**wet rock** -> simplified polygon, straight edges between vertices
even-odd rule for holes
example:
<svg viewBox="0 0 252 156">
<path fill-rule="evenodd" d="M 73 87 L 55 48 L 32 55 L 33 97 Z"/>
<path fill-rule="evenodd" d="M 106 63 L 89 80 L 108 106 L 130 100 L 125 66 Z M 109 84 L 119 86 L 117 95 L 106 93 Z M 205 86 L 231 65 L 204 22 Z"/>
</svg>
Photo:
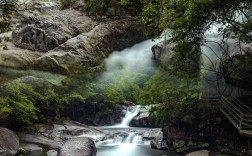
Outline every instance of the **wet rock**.
<svg viewBox="0 0 252 156">
<path fill-rule="evenodd" d="M 58 156 L 58 152 L 55 150 L 50 150 L 47 152 L 47 156 Z"/>
<path fill-rule="evenodd" d="M 10 130 L 6 128 L 0 127 L 0 155 L 3 156 L 11 156 L 16 154 L 19 147 L 19 139 L 15 133 Z"/>
<path fill-rule="evenodd" d="M 166 141 L 159 140 L 161 141 L 155 140 L 151 140 L 150 144 L 151 146 L 151 148 L 161 150 L 168 150 L 169 148 Z"/>
<path fill-rule="evenodd" d="M 75 156 L 95 156 L 97 151 L 97 150 L 94 143 L 91 139 L 83 137 L 79 137 L 77 138 L 73 138 L 69 140 L 65 143 L 60 151 L 60 152 L 59 156 L 70 156 L 68 155 Z"/>
</svg>

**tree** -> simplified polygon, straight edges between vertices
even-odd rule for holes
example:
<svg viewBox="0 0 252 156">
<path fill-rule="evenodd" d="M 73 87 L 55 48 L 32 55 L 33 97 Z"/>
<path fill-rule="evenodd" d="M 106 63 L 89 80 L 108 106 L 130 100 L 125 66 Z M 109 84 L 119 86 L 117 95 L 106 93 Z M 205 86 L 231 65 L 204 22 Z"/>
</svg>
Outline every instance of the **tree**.
<svg viewBox="0 0 252 156">
<path fill-rule="evenodd" d="M 218 30 L 218 34 L 222 36 L 223 44 L 229 38 L 233 38 L 238 43 L 243 43 L 247 44 L 252 42 L 252 5 L 252 1 L 248 0 L 164 0 L 166 1 L 158 0 L 144 0 L 145 6 L 143 10 L 143 22 L 148 26 L 150 22 L 154 22 L 157 27 L 156 29 L 165 29 L 167 28 L 172 30 L 172 37 L 171 41 L 176 42 L 176 46 L 174 49 L 174 55 L 172 61 L 173 73 L 179 76 L 186 77 L 197 77 L 200 70 L 200 57 L 202 53 L 201 46 L 205 46 L 209 41 L 207 41 L 204 35 L 209 28 L 214 25 L 222 25 Z M 153 12 L 157 12 L 155 8 L 159 8 L 163 12 L 157 16 L 153 16 Z M 241 51 L 245 50 L 241 47 Z M 154 5 L 155 7 L 149 7 Z M 153 20 L 154 17 L 157 20 Z M 219 45 L 222 46 L 221 42 Z"/>
</svg>

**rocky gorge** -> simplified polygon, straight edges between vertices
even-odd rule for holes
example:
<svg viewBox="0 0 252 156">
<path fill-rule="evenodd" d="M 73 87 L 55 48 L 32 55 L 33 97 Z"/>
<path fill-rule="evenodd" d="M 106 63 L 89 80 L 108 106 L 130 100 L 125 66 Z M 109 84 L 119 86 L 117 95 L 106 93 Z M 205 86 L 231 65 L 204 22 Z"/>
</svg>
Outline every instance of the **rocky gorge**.
<svg viewBox="0 0 252 156">
<path fill-rule="evenodd" d="M 150 40 L 144 41 L 152 36 L 146 36 L 136 8 L 128 12 L 119 11 L 118 8 L 110 8 L 102 15 L 92 12 L 82 11 L 86 4 L 83 0 L 76 0 L 73 4 L 62 7 L 59 0 L 51 0 L 47 1 L 26 1 L 25 6 L 33 9 L 23 12 L 23 19 L 19 21 L 14 20 L 11 31 L 0 35 L 0 66 L 1 84 L 0 117 L 1 125 L 9 127 L 14 130 L 17 134 L 5 128 L 0 128 L 0 155 L 32 155 L 65 156 L 69 155 L 100 156 L 110 156 L 123 153 L 127 156 L 139 154 L 138 156 L 182 155 L 193 156 L 218 156 L 222 155 L 229 156 L 250 156 L 251 152 L 247 145 L 248 139 L 240 135 L 238 131 L 234 128 L 218 108 L 212 107 L 210 101 L 204 101 L 199 94 L 199 99 L 203 101 L 203 105 L 193 102 L 176 110 L 175 102 L 167 103 L 161 100 L 166 92 L 175 91 L 182 86 L 162 90 L 165 85 L 160 80 L 153 90 L 152 79 L 156 77 L 160 67 L 166 71 L 172 69 L 171 59 L 174 54 L 173 49 L 177 44 L 170 41 L 157 40 L 158 44 Z M 250 79 L 246 75 L 246 70 L 237 69 L 232 64 L 233 59 L 226 56 L 227 66 L 220 66 L 226 75 L 220 79 L 236 90 L 232 96 L 245 95 L 251 95 Z M 247 53 L 233 55 L 236 65 L 240 67 L 241 60 L 250 61 L 245 57 L 250 56 L 250 44 L 242 48 Z M 205 85 L 206 94 L 215 95 L 217 91 L 212 91 L 208 81 Z M 167 116 L 153 117 L 163 115 L 152 110 L 167 111 Z M 232 90 L 218 84 L 218 91 Z M 245 76 L 246 82 L 240 81 L 239 77 Z M 219 79 L 219 75 L 215 73 L 210 76 Z M 175 101 L 185 94 L 184 90 L 174 101 Z M 166 100 L 173 97 L 167 94 Z M 175 116 L 173 110 L 179 111 Z M 250 103 L 247 97 L 245 103 Z M 5 117 L 10 120 L 5 123 Z M 138 106 L 139 102 L 143 106 Z M 182 116 L 182 120 L 178 118 Z"/>
</svg>

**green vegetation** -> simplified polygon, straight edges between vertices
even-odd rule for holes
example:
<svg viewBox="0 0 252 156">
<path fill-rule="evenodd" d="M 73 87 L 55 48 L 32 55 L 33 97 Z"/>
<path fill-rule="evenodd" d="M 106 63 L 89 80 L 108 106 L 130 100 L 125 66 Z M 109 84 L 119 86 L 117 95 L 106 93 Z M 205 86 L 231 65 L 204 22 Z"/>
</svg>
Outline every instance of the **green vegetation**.
<svg viewBox="0 0 252 156">
<path fill-rule="evenodd" d="M 4 78 L 0 89 L 0 120 L 1 126 L 9 125 L 15 122 L 17 125 L 30 124 L 33 122 L 41 122 L 62 117 L 67 117 L 73 119 L 81 115 L 87 120 L 90 121 L 97 117 L 113 113 L 114 107 L 126 100 L 141 104 L 159 103 L 159 106 L 152 109 L 152 115 L 156 117 L 160 122 L 168 124 L 174 121 L 192 124 L 204 105 L 202 103 L 202 97 L 204 93 L 202 89 L 200 68 L 202 52 L 200 48 L 208 43 L 204 35 L 207 30 L 213 25 L 224 25 L 217 30 L 218 34 L 223 36 L 221 46 L 225 44 L 227 39 L 232 38 L 238 43 L 252 44 L 252 35 L 251 31 L 252 23 L 252 4 L 251 0 L 141 0 L 137 1 L 131 0 L 84 0 L 85 4 L 84 10 L 91 15 L 100 16 L 105 15 L 113 17 L 127 15 L 140 15 L 147 34 L 157 35 L 165 29 L 171 30 L 171 42 L 175 42 L 176 46 L 173 50 L 174 54 L 171 61 L 171 68 L 167 71 L 160 69 L 149 69 L 143 68 L 137 71 L 128 70 L 127 72 L 120 72 L 120 70 L 114 72 L 96 73 L 86 73 L 82 75 L 72 75 L 62 81 L 62 83 L 54 82 L 54 78 L 44 80 L 38 79 L 32 79 L 32 83 L 17 81 L 9 83 L 4 83 L 9 78 Z M 251 55 L 243 56 L 238 56 L 222 62 L 223 71 L 238 79 L 244 78 L 248 83 L 251 82 Z M 0 6 L 1 17 L 0 24 L 0 32 L 6 32 L 11 24 L 11 18 L 17 11 L 15 1 L 4 1 Z M 75 3 L 77 0 L 61 0 L 62 8 L 66 8 Z M 249 53 L 239 44 L 241 52 Z M 229 56 L 228 51 L 224 50 L 227 59 Z M 102 78 L 104 74 L 106 79 Z"/>
<path fill-rule="evenodd" d="M 68 7 L 74 4 L 75 2 L 76 4 L 76 0 L 60 0 L 61 4 L 61 8 L 63 9 Z"/>
<path fill-rule="evenodd" d="M 2 0 L 0 4 L 0 33 L 2 33 L 10 30 L 10 26 L 12 21 L 11 21 L 13 16 L 16 12 L 17 11 L 16 2 L 11 0 Z"/>
<path fill-rule="evenodd" d="M 219 34 L 224 36 L 221 45 L 225 44 L 228 38 L 233 38 L 238 43 L 242 42 L 245 43 L 252 43 L 251 29 L 252 19 L 251 20 L 252 10 L 252 4 L 250 0 L 175 0 L 144 0 L 144 8 L 142 14 L 142 20 L 148 28 L 150 25 L 150 30 L 154 28 L 162 30 L 167 28 L 172 30 L 172 39 L 170 40 L 177 44 L 174 49 L 174 55 L 172 61 L 173 70 L 169 71 L 180 77 L 197 77 L 200 70 L 200 56 L 202 52 L 200 46 L 204 45 L 208 42 L 203 34 L 214 24 L 217 25 L 224 25 L 217 30 Z M 241 46 L 241 51 L 245 50 Z"/>
<path fill-rule="evenodd" d="M 105 15 L 109 15 L 110 17 L 128 15 L 137 15 L 141 12 L 142 6 L 141 2 L 138 0 L 84 0 L 84 1 L 86 4 L 84 10 L 90 14 L 91 15 L 100 16 Z"/>
</svg>

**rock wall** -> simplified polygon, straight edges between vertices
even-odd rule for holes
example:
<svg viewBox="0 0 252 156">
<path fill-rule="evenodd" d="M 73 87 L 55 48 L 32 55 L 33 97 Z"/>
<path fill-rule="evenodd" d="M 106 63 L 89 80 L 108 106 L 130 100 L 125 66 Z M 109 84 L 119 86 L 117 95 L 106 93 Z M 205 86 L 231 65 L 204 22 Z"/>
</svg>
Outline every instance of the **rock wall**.
<svg viewBox="0 0 252 156">
<path fill-rule="evenodd" d="M 76 73 L 89 70 L 93 71 L 101 69 L 103 66 L 103 60 L 111 53 L 115 50 L 121 50 L 145 39 L 141 23 L 137 17 L 129 17 L 115 20 L 111 19 L 101 22 L 96 21 L 90 18 L 83 13 L 72 9 L 62 10 L 51 9 L 43 13 L 36 11 L 32 13 L 25 13 L 26 20 L 16 26 L 11 36 L 7 36 L 8 40 L 4 40 L 3 49 L 0 53 L 1 58 L 0 63 L 1 66 L 23 69 L 34 69 L 64 74 Z M 0 35 L 0 38 L 7 38 L 3 35 Z"/>
</svg>

